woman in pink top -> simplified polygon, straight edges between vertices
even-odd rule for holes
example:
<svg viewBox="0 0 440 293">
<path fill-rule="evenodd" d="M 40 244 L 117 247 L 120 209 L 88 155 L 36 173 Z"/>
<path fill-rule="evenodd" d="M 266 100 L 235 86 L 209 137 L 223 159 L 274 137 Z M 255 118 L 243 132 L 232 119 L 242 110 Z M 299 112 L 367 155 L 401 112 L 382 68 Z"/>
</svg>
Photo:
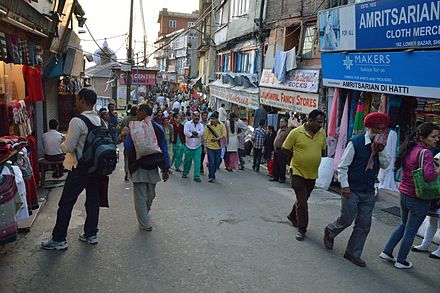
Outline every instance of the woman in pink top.
<svg viewBox="0 0 440 293">
<path fill-rule="evenodd" d="M 399 269 L 408 269 L 412 267 L 412 263 L 408 262 L 406 259 L 411 248 L 416 234 L 427 214 L 430 206 L 430 200 L 424 200 L 416 197 L 415 185 L 411 172 L 419 168 L 420 158 L 421 151 L 430 147 L 435 147 L 438 140 L 439 131 L 439 127 L 432 123 L 423 123 L 417 129 L 415 133 L 407 137 L 405 141 L 402 145 L 394 167 L 399 170 L 402 166 L 403 173 L 400 187 L 401 223 L 394 231 L 380 256 L 382 259 L 395 262 L 394 266 Z M 436 169 L 433 156 L 428 149 L 424 154 L 423 174 L 425 181 L 430 182 L 435 180 L 440 173 L 440 168 Z M 402 239 L 402 242 L 398 254 L 397 261 L 393 256 L 393 251 L 395 247 Z"/>
</svg>

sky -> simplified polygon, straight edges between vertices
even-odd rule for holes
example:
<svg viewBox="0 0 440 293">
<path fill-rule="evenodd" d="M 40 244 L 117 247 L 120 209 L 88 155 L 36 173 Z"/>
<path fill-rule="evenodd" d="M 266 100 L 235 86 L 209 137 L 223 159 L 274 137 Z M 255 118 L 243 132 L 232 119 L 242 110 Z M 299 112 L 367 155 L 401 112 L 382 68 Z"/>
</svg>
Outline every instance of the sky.
<svg viewBox="0 0 440 293">
<path fill-rule="evenodd" d="M 129 29 L 129 20 L 130 0 L 78 0 L 85 11 L 86 23 L 93 36 L 101 47 L 105 38 L 127 34 Z M 140 1 L 143 1 L 144 15 L 147 34 L 147 51 L 152 52 L 154 49 L 154 45 L 159 29 L 159 25 L 157 22 L 159 11 L 166 7 L 170 11 L 189 13 L 195 10 L 198 10 L 199 0 L 134 0 L 134 13 L 133 40 L 134 54 L 139 53 L 139 60 L 143 54 L 143 32 L 140 9 Z M 125 59 L 127 52 L 126 36 L 107 39 L 110 48 L 115 51 L 119 59 Z M 98 47 L 92 40 L 91 35 L 87 32 L 79 35 L 82 40 L 81 45 L 84 51 L 91 53 L 96 51 Z M 148 66 L 156 65 L 152 57 L 150 59 Z M 85 65 L 88 67 L 95 64 L 90 63 Z"/>
</svg>

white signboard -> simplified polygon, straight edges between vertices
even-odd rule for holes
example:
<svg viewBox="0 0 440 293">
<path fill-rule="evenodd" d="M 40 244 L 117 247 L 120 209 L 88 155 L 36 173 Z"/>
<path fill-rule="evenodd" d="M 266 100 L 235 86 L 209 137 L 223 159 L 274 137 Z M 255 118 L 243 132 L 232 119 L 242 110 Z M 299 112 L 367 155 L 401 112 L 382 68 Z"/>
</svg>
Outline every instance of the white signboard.
<svg viewBox="0 0 440 293">
<path fill-rule="evenodd" d="M 258 109 L 258 99 L 257 94 L 253 94 L 245 91 L 241 91 L 225 88 L 213 86 L 210 86 L 211 97 L 213 97 L 227 101 L 241 106 L 253 109 Z"/>
<path fill-rule="evenodd" d="M 277 79 L 270 69 L 264 69 L 261 78 L 260 82 L 260 86 L 265 87 L 282 89 L 295 91 L 317 93 L 319 88 L 319 84 L 320 74 L 319 70 L 305 70 L 301 69 L 289 71 L 286 76 L 286 81 L 282 82 Z"/>
</svg>

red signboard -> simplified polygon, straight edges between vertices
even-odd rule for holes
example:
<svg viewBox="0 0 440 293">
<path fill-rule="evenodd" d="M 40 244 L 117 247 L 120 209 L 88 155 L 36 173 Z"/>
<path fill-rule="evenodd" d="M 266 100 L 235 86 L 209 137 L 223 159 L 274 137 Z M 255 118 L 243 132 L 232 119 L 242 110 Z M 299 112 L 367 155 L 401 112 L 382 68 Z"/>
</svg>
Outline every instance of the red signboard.
<svg viewBox="0 0 440 293">
<path fill-rule="evenodd" d="M 156 83 L 156 72 L 154 71 L 138 70 L 134 69 L 131 73 L 131 82 L 134 86 L 135 84 L 142 85 L 155 85 Z M 119 84 L 124 85 L 128 82 L 126 82 L 128 72 L 120 72 L 119 80 Z"/>
</svg>

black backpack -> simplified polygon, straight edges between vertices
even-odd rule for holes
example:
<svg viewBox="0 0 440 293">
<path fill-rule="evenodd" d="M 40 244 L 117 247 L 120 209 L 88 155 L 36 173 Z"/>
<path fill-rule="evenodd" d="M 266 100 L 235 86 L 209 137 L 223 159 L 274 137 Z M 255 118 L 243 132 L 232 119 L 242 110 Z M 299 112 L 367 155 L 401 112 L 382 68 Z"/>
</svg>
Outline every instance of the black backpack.
<svg viewBox="0 0 440 293">
<path fill-rule="evenodd" d="M 115 170 L 117 162 L 117 153 L 116 146 L 110 134 L 110 132 L 102 120 L 100 126 L 93 125 L 89 119 L 83 115 L 77 117 L 83 121 L 84 121 L 88 129 L 88 134 L 87 134 L 81 159 L 78 162 L 78 168 L 90 176 L 110 175 Z"/>
</svg>

